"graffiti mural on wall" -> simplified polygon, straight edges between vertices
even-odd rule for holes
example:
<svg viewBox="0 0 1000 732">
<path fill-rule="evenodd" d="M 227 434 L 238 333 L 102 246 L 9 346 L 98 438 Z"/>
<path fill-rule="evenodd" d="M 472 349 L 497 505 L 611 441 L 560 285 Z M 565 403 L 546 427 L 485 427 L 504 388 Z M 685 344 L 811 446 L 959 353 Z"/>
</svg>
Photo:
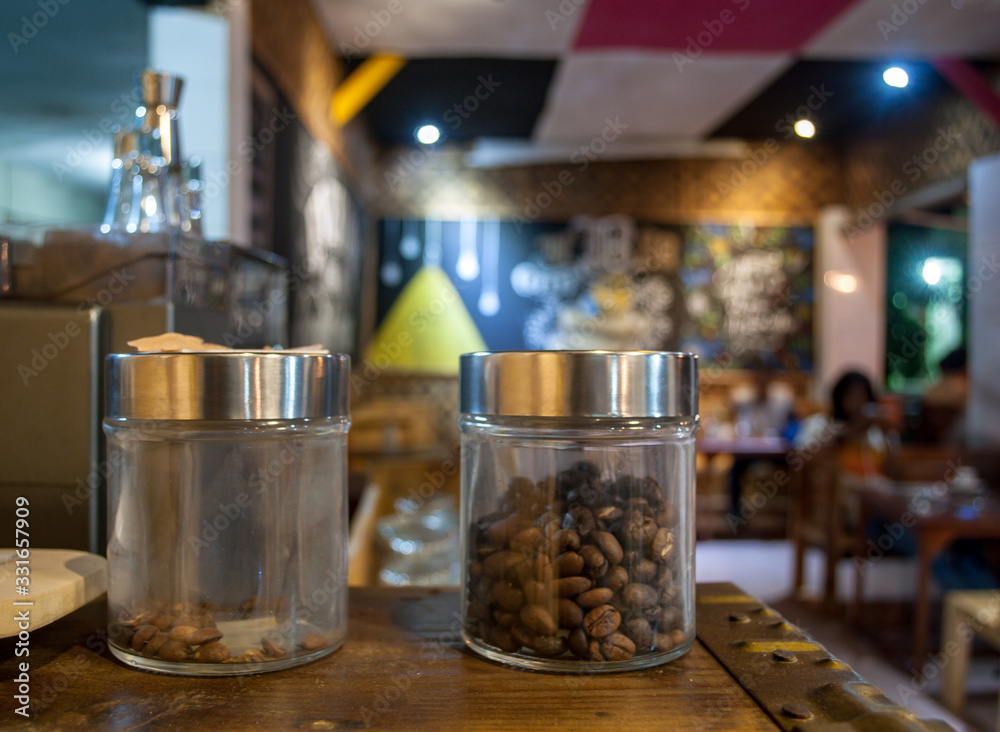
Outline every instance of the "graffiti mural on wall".
<svg viewBox="0 0 1000 732">
<path fill-rule="evenodd" d="M 766 365 L 781 368 L 811 368 L 812 358 L 812 231 L 806 228 L 716 226 L 669 226 L 637 222 L 625 216 L 579 217 L 562 224 L 538 223 L 517 228 L 507 222 L 474 220 L 418 222 L 382 221 L 382 260 L 400 268 L 399 277 L 381 279 L 379 289 L 380 320 L 415 272 L 427 262 L 427 254 L 407 260 L 399 254 L 405 236 L 416 237 L 433 249 L 433 265 L 442 267 L 453 283 L 490 349 L 644 349 L 691 350 L 712 358 L 728 352 L 732 366 Z"/>
</svg>

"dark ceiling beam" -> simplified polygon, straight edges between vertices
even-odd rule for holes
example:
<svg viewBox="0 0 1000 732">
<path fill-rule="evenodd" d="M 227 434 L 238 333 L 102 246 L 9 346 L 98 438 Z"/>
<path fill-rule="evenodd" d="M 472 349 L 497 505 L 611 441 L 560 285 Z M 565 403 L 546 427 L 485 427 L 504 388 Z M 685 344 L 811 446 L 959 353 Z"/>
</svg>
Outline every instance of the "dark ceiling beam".
<svg viewBox="0 0 1000 732">
<path fill-rule="evenodd" d="M 931 63 L 935 70 L 969 101 L 975 105 L 981 112 L 989 118 L 996 127 L 1000 129 L 1000 96 L 980 73 L 969 62 L 953 57 L 932 58 Z"/>
</svg>

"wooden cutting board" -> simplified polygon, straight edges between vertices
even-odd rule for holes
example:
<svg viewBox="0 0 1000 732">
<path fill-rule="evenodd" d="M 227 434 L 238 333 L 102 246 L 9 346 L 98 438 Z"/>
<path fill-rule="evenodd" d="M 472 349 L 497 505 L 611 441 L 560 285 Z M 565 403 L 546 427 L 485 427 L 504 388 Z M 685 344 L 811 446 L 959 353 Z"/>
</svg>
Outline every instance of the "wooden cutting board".
<svg viewBox="0 0 1000 732">
<path fill-rule="evenodd" d="M 24 611 L 28 611 L 28 630 L 35 630 L 71 613 L 104 593 L 107 585 L 106 558 L 81 551 L 53 549 L 30 549 L 27 565 L 18 565 L 14 549 L 0 549 L 0 638 L 14 636 L 20 631 L 18 619 Z M 28 595 L 18 595 L 16 580 L 18 566 L 28 566 Z"/>
</svg>

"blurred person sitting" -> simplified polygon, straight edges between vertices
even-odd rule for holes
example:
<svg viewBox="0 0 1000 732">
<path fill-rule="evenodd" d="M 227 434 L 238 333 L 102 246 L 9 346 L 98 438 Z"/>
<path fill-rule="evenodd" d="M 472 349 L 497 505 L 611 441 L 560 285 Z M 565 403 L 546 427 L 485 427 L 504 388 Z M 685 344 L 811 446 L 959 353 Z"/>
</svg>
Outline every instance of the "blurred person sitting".
<svg viewBox="0 0 1000 732">
<path fill-rule="evenodd" d="M 965 348 L 958 348 L 945 355 L 939 363 L 940 377 L 936 382 L 926 389 L 921 399 L 921 424 L 919 434 L 921 441 L 960 445 L 964 444 L 965 411 L 968 394 L 967 356 Z"/>
</svg>

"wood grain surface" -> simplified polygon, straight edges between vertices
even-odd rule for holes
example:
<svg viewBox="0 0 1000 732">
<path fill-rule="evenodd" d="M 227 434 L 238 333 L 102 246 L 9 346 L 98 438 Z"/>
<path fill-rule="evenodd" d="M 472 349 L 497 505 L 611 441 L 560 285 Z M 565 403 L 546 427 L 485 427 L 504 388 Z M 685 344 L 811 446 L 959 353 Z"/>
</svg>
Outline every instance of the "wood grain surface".
<svg viewBox="0 0 1000 732">
<path fill-rule="evenodd" d="M 315 730 L 385 729 L 390 730 L 536 730 L 540 729 L 633 730 L 775 730 L 774 724 L 699 642 L 682 658 L 653 669 L 628 673 L 562 675 L 516 670 L 480 658 L 465 649 L 458 631 L 458 594 L 454 591 L 351 588 L 348 639 L 344 647 L 322 660 L 295 669 L 254 676 L 218 678 L 173 677 L 136 671 L 110 659 L 104 648 L 102 600 L 33 635 L 31 685 L 33 718 L 21 722 L 10 707 L 15 669 L 4 642 L 0 647 L 1 725 L 15 729 L 50 730 L 218 729 Z"/>
</svg>

